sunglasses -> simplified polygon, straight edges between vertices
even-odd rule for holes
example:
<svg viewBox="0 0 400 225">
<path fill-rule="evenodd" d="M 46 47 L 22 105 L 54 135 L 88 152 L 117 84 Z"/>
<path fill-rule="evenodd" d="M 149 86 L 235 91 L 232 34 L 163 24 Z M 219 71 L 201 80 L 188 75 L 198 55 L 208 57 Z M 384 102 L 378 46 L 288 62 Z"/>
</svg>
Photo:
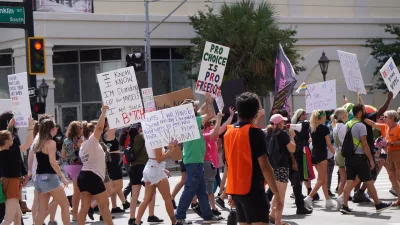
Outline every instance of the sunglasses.
<svg viewBox="0 0 400 225">
<path fill-rule="evenodd" d="M 209 124 L 212 125 L 216 125 L 216 120 L 212 120 L 214 121 L 210 121 Z"/>
</svg>

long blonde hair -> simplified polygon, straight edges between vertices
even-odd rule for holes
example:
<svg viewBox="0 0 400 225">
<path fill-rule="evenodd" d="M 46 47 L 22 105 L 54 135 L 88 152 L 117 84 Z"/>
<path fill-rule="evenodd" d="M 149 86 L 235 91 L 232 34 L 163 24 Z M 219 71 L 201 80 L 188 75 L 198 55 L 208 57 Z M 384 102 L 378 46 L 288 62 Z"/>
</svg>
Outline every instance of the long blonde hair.
<svg viewBox="0 0 400 225">
<path fill-rule="evenodd" d="M 311 133 L 315 132 L 317 128 L 321 123 L 321 120 L 323 116 L 327 116 L 326 115 L 325 111 L 321 110 L 314 110 L 311 115 L 310 119 L 310 123 Z"/>
<path fill-rule="evenodd" d="M 34 147 L 34 151 L 37 152 L 41 151 L 41 149 L 46 141 L 51 140 L 53 139 L 51 135 L 51 131 L 56 125 L 52 119 L 44 119 L 39 125 L 39 138 Z"/>
</svg>

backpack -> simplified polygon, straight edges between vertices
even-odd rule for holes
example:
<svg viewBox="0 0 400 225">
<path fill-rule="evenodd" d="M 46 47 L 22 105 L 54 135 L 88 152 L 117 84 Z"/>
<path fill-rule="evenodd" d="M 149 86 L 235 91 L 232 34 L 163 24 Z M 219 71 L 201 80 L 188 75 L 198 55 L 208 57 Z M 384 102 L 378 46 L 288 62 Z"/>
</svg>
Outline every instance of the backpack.
<svg viewBox="0 0 400 225">
<path fill-rule="evenodd" d="M 131 146 L 127 146 L 123 151 L 126 159 L 128 163 L 128 164 L 134 162 L 136 160 L 136 156 L 133 151 L 133 148 L 129 147 Z"/>
<path fill-rule="evenodd" d="M 357 146 L 354 145 L 353 136 L 351 131 L 354 126 L 355 125 L 360 122 L 358 122 L 349 127 L 348 128 L 342 146 L 341 153 L 344 158 L 348 158 L 352 157 L 355 153 L 356 148 L 359 147 L 359 146 L 361 142 L 358 143 Z"/>
<path fill-rule="evenodd" d="M 277 168 L 277 165 L 280 161 L 283 155 L 284 154 L 280 151 L 278 139 L 278 134 L 282 131 L 280 130 L 274 130 L 276 131 L 268 132 L 266 134 L 266 151 L 269 156 L 269 161 L 272 167 L 273 168 Z"/>
</svg>

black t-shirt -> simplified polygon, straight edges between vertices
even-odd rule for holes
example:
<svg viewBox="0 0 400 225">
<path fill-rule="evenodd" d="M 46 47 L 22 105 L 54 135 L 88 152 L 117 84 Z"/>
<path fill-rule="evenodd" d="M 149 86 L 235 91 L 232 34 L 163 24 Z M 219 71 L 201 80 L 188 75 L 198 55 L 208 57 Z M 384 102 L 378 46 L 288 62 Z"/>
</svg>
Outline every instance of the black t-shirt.
<svg viewBox="0 0 400 225">
<path fill-rule="evenodd" d="M 327 159 L 327 145 L 325 137 L 328 135 L 330 135 L 330 132 L 328 127 L 322 124 L 320 124 L 317 128 L 315 132 L 311 133 L 312 143 L 313 148 L 312 151 L 312 157 L 315 158 L 319 158 L 317 159 L 323 160 Z"/>
<path fill-rule="evenodd" d="M 9 150 L 6 150 L 0 151 L 0 164 L 2 168 L 2 174 L 4 177 L 11 178 L 19 178 L 25 175 L 26 170 L 24 166 L 21 158 L 21 154 L 19 146 L 14 144 L 19 141 L 14 141 L 13 147 L 12 145 Z"/>
<path fill-rule="evenodd" d="M 252 158 L 252 164 L 253 168 L 252 171 L 251 188 L 260 188 L 264 189 L 264 179 L 258 160 L 258 158 L 266 154 L 265 137 L 265 133 L 260 129 L 251 127 L 249 130 L 249 135 L 250 143 Z M 240 122 L 234 123 L 234 127 L 241 127 L 246 125 L 250 123 Z"/>
<path fill-rule="evenodd" d="M 278 167 L 284 167 L 289 168 L 289 159 L 290 155 L 286 145 L 290 143 L 290 137 L 285 131 L 281 131 L 277 136 L 277 138 L 279 145 L 279 149 L 281 153 L 283 153 L 281 158 L 279 162 L 277 164 Z"/>
<path fill-rule="evenodd" d="M 373 128 L 367 124 L 363 121 L 363 123 L 366 127 L 367 131 L 367 142 L 370 148 L 371 152 L 375 151 L 374 150 L 374 143 L 373 132 Z M 377 112 L 373 112 L 375 113 L 368 114 L 367 113 L 366 118 L 372 120 L 374 122 L 378 121 L 377 120 Z"/>
</svg>

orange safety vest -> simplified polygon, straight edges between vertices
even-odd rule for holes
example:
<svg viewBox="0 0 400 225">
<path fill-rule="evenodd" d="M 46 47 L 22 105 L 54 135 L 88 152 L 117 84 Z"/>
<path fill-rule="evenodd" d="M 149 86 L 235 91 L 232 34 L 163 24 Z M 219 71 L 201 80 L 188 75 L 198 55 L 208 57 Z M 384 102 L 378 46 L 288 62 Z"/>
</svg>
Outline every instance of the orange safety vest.
<svg viewBox="0 0 400 225">
<path fill-rule="evenodd" d="M 224 149 L 225 153 L 226 163 L 228 167 L 228 173 L 226 185 L 226 194 L 244 195 L 249 193 L 251 187 L 252 171 L 253 166 L 252 163 L 252 157 L 249 134 L 249 129 L 255 126 L 249 124 L 239 128 L 234 127 L 231 125 L 227 126 L 227 130 L 224 136 Z"/>
</svg>

